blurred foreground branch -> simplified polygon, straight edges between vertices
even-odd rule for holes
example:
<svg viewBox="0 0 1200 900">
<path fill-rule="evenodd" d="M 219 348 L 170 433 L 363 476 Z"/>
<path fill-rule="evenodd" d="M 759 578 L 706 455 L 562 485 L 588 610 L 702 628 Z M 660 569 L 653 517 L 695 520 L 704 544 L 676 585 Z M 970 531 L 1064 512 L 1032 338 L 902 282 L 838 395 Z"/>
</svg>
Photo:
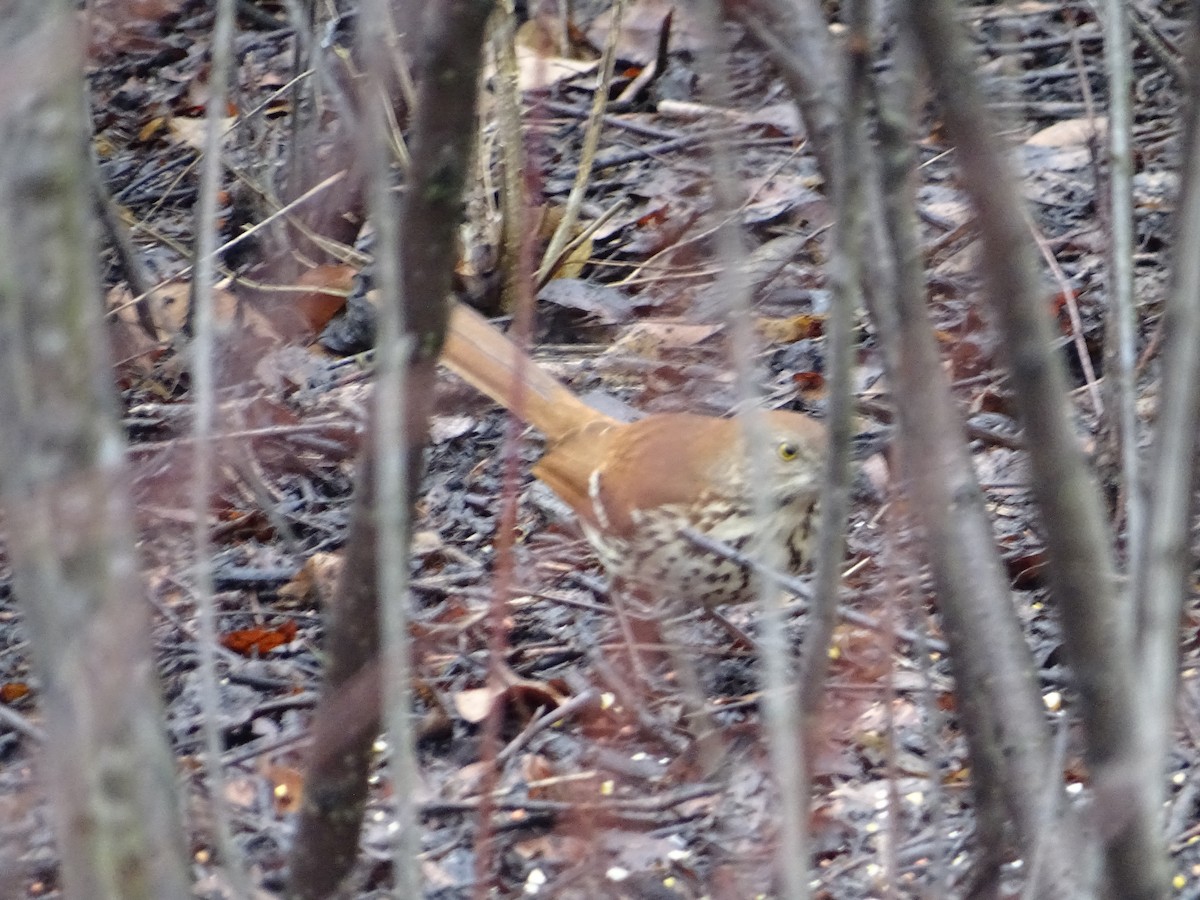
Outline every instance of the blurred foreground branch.
<svg viewBox="0 0 1200 900">
<path fill-rule="evenodd" d="M 408 45 L 421 48 L 415 61 L 418 91 L 412 126 L 412 162 L 400 211 L 399 246 L 379 246 L 378 254 L 399 254 L 402 295 L 384 300 L 404 305 L 401 317 L 414 348 L 405 377 L 405 490 L 410 502 L 417 494 L 436 369 L 436 359 L 444 331 L 463 187 L 468 173 L 475 109 L 484 28 L 491 6 L 481 0 L 450 0 L 426 11 L 424 31 Z M 291 860 L 290 895 L 312 899 L 332 894 L 356 859 L 373 743 L 379 727 L 381 678 L 379 604 L 407 599 L 378 597 L 378 553 L 405 554 L 403 547 L 378 548 L 380 511 L 377 507 L 377 464 L 371 452 L 380 423 L 378 406 L 372 404 L 359 468 L 344 567 L 327 632 L 328 678 L 315 715 L 304 802 Z"/>
<path fill-rule="evenodd" d="M 46 729 L 44 782 L 53 801 L 66 897 L 143 900 L 188 896 L 190 889 L 173 762 L 165 739 L 161 700 L 150 651 L 149 608 L 138 575 L 129 482 L 101 317 L 102 306 L 91 230 L 92 210 L 81 61 L 84 52 L 71 3 L 22 0 L 8 4 L 0 21 L 0 68 L 5 89 L 0 106 L 0 367 L 0 491 L 5 507 L 7 548 L 30 639 L 30 656 L 40 682 Z"/>
<path fill-rule="evenodd" d="M 1166 895 L 1165 854 L 1152 804 L 1128 800 L 1141 787 L 1138 737 L 1146 711 L 1135 695 L 1134 646 L 1128 617 L 1120 607 L 1112 555 L 1112 542 L 1099 494 L 1068 416 L 1066 378 L 1056 354 L 1048 306 L 1044 303 L 1033 246 L 1029 241 L 1015 176 L 1001 150 L 951 5 L 943 0 L 920 0 L 905 4 L 907 18 L 929 72 L 976 214 L 981 236 L 981 267 L 990 306 L 996 313 L 1018 415 L 1024 430 L 1032 473 L 1031 485 L 1038 506 L 1049 560 L 1050 593 L 1062 617 L 1064 636 L 1081 702 L 1082 715 L 1088 731 L 1087 757 L 1093 769 L 1097 810 L 1108 828 L 1105 837 L 1108 877 L 1113 895 L 1132 900 Z"/>
</svg>

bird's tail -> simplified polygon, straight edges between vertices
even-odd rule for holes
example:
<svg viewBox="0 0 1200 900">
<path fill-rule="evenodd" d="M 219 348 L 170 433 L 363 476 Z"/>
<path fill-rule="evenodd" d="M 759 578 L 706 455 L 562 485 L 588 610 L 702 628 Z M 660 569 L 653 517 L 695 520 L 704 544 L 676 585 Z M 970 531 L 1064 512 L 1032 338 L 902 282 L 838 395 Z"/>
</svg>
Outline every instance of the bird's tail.
<svg viewBox="0 0 1200 900">
<path fill-rule="evenodd" d="M 610 418 L 591 408 L 513 343 L 507 336 L 478 313 L 459 302 L 452 307 L 447 338 L 441 356 L 441 363 L 481 392 L 542 432 L 552 444 L 593 422 L 609 422 Z"/>
</svg>

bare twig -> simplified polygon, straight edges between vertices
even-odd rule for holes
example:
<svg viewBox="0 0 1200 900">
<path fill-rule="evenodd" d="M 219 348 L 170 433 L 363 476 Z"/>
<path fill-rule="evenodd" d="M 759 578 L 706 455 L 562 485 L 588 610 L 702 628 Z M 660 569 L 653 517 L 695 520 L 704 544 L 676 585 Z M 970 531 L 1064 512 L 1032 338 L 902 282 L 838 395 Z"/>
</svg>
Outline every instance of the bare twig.
<svg viewBox="0 0 1200 900">
<path fill-rule="evenodd" d="M 780 885 L 779 895 L 786 900 L 805 900 L 809 896 L 808 881 L 809 856 L 804 797 L 805 747 L 797 738 L 800 733 L 799 693 L 793 675 L 796 656 L 787 641 L 784 616 L 779 602 L 780 586 L 770 573 L 782 569 L 782 548 L 761 540 L 751 550 L 766 564 L 767 572 L 760 572 L 754 587 L 762 617 L 763 707 L 768 751 L 777 787 L 780 832 L 774 854 Z M 746 412 L 739 416 L 744 430 L 748 472 L 767 473 L 769 447 L 763 417 L 755 412 L 753 400 L 759 391 L 748 279 L 743 262 L 746 252 L 740 228 L 731 215 L 739 204 L 733 159 L 726 142 L 716 139 L 710 146 L 713 174 L 714 209 L 724 223 L 716 233 L 717 257 L 722 269 L 715 293 L 723 299 L 739 395 Z M 722 37 L 716 0 L 696 4 L 708 37 L 697 60 L 708 75 L 706 101 L 716 107 L 729 106 L 726 41 Z M 765 523 L 771 513 L 769 490 L 762 477 L 749 478 L 756 521 Z"/>
<path fill-rule="evenodd" d="M 1015 398 L 1029 449 L 1033 488 L 1045 531 L 1052 595 L 1063 619 L 1066 644 L 1080 687 L 1082 713 L 1089 732 L 1088 755 L 1102 782 L 1111 772 L 1114 792 L 1120 790 L 1128 773 L 1140 771 L 1145 764 L 1139 744 L 1145 711 L 1134 695 L 1141 676 L 1134 670 L 1133 635 L 1117 598 L 1110 537 L 1096 485 L 1087 467 L 1066 410 L 1066 379 L 1054 350 L 1052 325 L 1043 303 L 1032 249 L 1025 235 L 1024 215 L 1009 165 L 992 134 L 986 106 L 949 4 L 942 0 L 909 0 L 904 6 L 941 103 L 948 130 L 957 147 L 966 187 L 978 212 L 982 246 L 981 265 L 991 305 L 997 314 Z M 1147 796 L 1141 795 L 1124 822 L 1112 822 L 1112 834 L 1106 836 L 1107 870 L 1112 893 L 1125 898 L 1160 897 L 1167 891 L 1165 858 L 1157 829 L 1157 812 Z"/>
<path fill-rule="evenodd" d="M 505 225 L 505 305 L 513 312 L 513 340 L 526 347 L 532 331 L 534 311 L 532 232 L 528 225 L 531 215 L 516 77 L 515 36 L 516 12 L 510 0 L 504 6 L 499 38 L 501 71 L 506 77 L 501 91 L 500 120 L 504 145 Z M 520 448 L 524 427 L 519 417 L 526 401 L 526 355 L 518 354 L 513 379 L 513 416 L 508 420 L 500 455 L 503 461 L 502 488 L 495 540 L 495 572 L 486 613 L 487 683 L 499 696 L 507 675 L 505 660 L 508 643 L 507 611 L 515 581 Z M 500 740 L 505 704 L 493 703 L 481 727 L 479 754 L 482 771 L 480 782 L 481 799 L 474 839 L 475 899 L 482 900 L 491 894 L 498 864 L 494 816 L 503 759 Z"/>
<path fill-rule="evenodd" d="M 124 276 L 132 294 L 141 298 L 133 303 L 137 320 L 144 333 L 153 340 L 158 340 L 160 336 L 150 308 L 153 288 L 129 229 L 104 181 L 94 156 L 90 161 L 91 175 L 96 206 L 100 218 L 120 261 Z"/>
<path fill-rule="evenodd" d="M 854 401 L 852 388 L 854 323 L 861 296 L 867 213 L 865 182 L 869 155 L 865 125 L 872 55 L 871 4 L 865 0 L 851 0 L 845 11 L 849 30 L 845 68 L 844 108 L 837 135 L 838 165 L 833 193 L 837 221 L 830 267 L 833 296 L 826 325 L 829 347 L 827 362 L 829 448 L 822 494 L 810 624 L 799 663 L 801 734 L 808 747 L 806 762 L 816 758 L 829 661 L 829 649 L 836 623 L 851 493 L 851 445 L 854 434 Z M 802 824 L 810 819 L 811 761 L 799 774 Z M 885 868 L 894 878 L 894 840 L 889 842 Z M 899 809 L 893 809 L 888 821 L 893 824 Z M 888 833 L 895 839 L 894 823 Z M 889 728 L 889 745 L 895 735 Z M 894 643 L 894 627 L 888 633 Z"/>
<path fill-rule="evenodd" d="M 22 0 L 8 3 L 0 20 L 0 51 L 5 89 L 0 115 L 0 283 L 0 418 L 0 493 L 5 511 L 5 553 L 28 641 L 28 657 L 39 682 L 37 703 L 45 740 L 17 752 L 35 768 L 50 803 L 45 811 L 54 825 L 62 895 L 93 900 L 149 900 L 190 895 L 188 852 L 180 821 L 176 772 L 164 732 L 161 700 L 153 663 L 149 616 L 135 543 L 130 484 L 101 315 L 102 303 L 92 231 L 93 211 L 86 150 L 90 124 L 85 114 L 83 62 L 87 54 L 74 6 L 62 3 Z M 17 829 L 25 800 L 20 787 L 6 792 L 9 806 L 0 890 L 13 897 L 25 891 L 25 847 Z M 9 709 L 4 723 L 34 737 L 36 731 Z"/>
<path fill-rule="evenodd" d="M 828 26 L 817 3 L 790 3 L 785 0 L 755 0 L 748 2 L 724 1 L 728 13 L 743 23 L 768 51 L 799 108 L 820 171 L 829 186 L 835 183 L 837 134 L 841 108 L 834 48 L 829 38 Z"/>
<path fill-rule="evenodd" d="M 996 551 L 995 540 L 938 355 L 927 313 L 910 189 L 913 167 L 910 126 L 915 93 L 915 68 L 910 41 L 901 42 L 889 75 L 878 87 L 881 183 L 890 186 L 883 193 L 883 219 L 898 267 L 895 289 L 876 292 L 872 312 L 878 332 L 889 337 L 884 344 L 885 363 L 902 403 L 897 407 L 901 467 L 914 516 L 922 527 L 949 643 L 961 716 L 971 752 L 980 858 L 974 876 L 977 883 L 991 881 L 1005 849 L 1005 819 L 1014 819 L 1019 844 L 1028 849 L 1039 844 L 1040 779 L 1049 755 L 1049 740 L 1033 678 L 1033 664 L 1012 608 L 1007 580 Z"/>
<path fill-rule="evenodd" d="M 1138 623 L 1139 681 L 1147 720 L 1139 736 L 1145 772 L 1143 801 L 1148 809 L 1161 809 L 1164 770 L 1171 739 L 1179 661 L 1179 630 L 1184 600 L 1191 595 L 1190 577 L 1193 561 L 1190 533 L 1195 508 L 1194 491 L 1197 472 L 1196 435 L 1200 420 L 1200 254 L 1181 252 L 1176 254 L 1163 324 L 1162 383 L 1158 434 L 1153 448 L 1145 538 L 1141 555 L 1135 560 L 1132 574 Z M 1187 60 L 1188 74 L 1181 194 L 1176 213 L 1176 240 L 1178 247 L 1194 247 L 1200 238 L 1200 55 L 1194 21 Z"/>
<path fill-rule="evenodd" d="M 847 23 L 849 28 L 845 101 L 838 143 L 840 165 L 834 199 L 838 213 L 831 267 L 833 297 L 826 325 L 830 347 L 826 375 L 829 392 L 827 423 L 830 435 L 830 446 L 823 492 L 811 624 L 801 660 L 802 708 L 806 735 L 814 735 L 824 692 L 823 686 L 828 668 L 828 648 L 834 629 L 845 547 L 845 531 L 849 513 L 854 402 L 851 390 L 854 320 L 861 296 L 862 258 L 865 242 L 867 208 L 865 182 L 867 157 L 865 123 L 872 45 L 869 3 L 855 0 L 847 5 Z"/>
<path fill-rule="evenodd" d="M 417 786 L 416 737 L 411 723 L 413 702 L 408 615 L 412 495 L 409 491 L 410 446 L 407 373 L 413 354 L 414 339 L 408 329 L 402 291 L 398 205 L 392 188 L 393 132 L 387 74 L 393 70 L 393 55 L 383 39 L 391 26 L 390 1 L 368 0 L 362 4 L 362 55 L 366 69 L 364 91 L 369 99 L 362 106 L 366 137 L 360 150 L 368 208 L 377 232 L 376 276 L 383 301 L 379 304 L 374 405 L 375 425 L 371 447 L 377 474 L 374 499 L 379 618 L 382 628 L 381 653 L 383 686 L 380 698 L 389 741 L 394 817 L 392 852 L 394 894 L 407 897 L 419 896 L 421 880 L 418 859 L 421 843 L 414 796 Z"/>
<path fill-rule="evenodd" d="M 620 26 L 626 0 L 614 0 L 611 9 L 612 18 L 609 27 L 609 33 L 602 56 L 591 110 L 584 134 L 579 166 L 559 224 L 543 255 L 543 262 L 537 273 L 536 286 L 540 288 L 554 276 L 553 266 L 572 234 L 591 176 L 602 127 L 609 89 L 615 64 Z"/>
<path fill-rule="evenodd" d="M 419 3 L 399 4 L 394 12 L 406 17 L 396 28 L 419 51 L 415 56 L 419 98 L 412 124 L 410 188 L 402 197 L 399 237 L 401 295 L 384 299 L 405 305 L 404 319 L 413 338 L 403 430 L 406 436 L 405 493 L 411 500 L 417 489 L 436 372 L 436 354 L 443 340 L 463 185 L 468 173 L 471 141 L 463 138 L 474 128 L 477 78 L 481 63 L 482 34 L 492 6 L 482 0 L 446 0 L 436 17 L 424 17 Z M 377 480 L 373 455 L 368 449 L 360 459 L 344 569 L 338 585 L 338 599 L 327 630 L 328 676 L 313 722 L 314 737 L 309 758 L 306 789 L 290 863 L 290 893 L 295 898 L 325 898 L 336 888 L 357 858 L 357 841 L 367 794 L 367 779 L 380 710 L 380 642 Z M 373 437 L 380 426 L 378 405 L 371 404 L 367 430 Z"/>
<path fill-rule="evenodd" d="M 1071 340 L 1084 377 L 1085 386 L 1094 411 L 1098 417 L 1104 415 L 1104 407 L 1094 368 L 1084 334 L 1076 293 L 1047 243 L 1030 216 L 1026 214 L 1025 219 L 1031 234 L 1052 275 L 1058 284 L 1071 327 Z"/>
<path fill-rule="evenodd" d="M 216 621 L 208 511 L 213 484 L 213 460 L 214 400 L 216 388 L 214 311 L 215 247 L 217 240 L 217 198 L 221 183 L 220 143 L 230 75 L 232 70 L 235 10 L 233 0 L 219 0 L 213 37 L 212 66 L 196 224 L 196 257 L 198 261 L 187 325 L 191 340 L 191 368 L 194 417 L 192 431 L 194 450 L 191 503 L 194 519 L 192 530 L 201 686 L 207 786 L 213 810 L 214 837 L 225 872 L 238 894 L 249 895 L 249 882 L 242 858 L 233 837 L 222 763 L 221 700 L 217 670 L 218 631 Z"/>
<path fill-rule="evenodd" d="M 1141 475 L 1135 375 L 1138 329 L 1133 285 L 1134 225 L 1132 204 L 1133 190 L 1131 69 L 1128 6 L 1120 0 L 1104 0 L 1101 17 L 1105 28 L 1105 58 L 1108 77 L 1108 166 L 1110 235 L 1106 345 L 1113 349 L 1107 353 L 1106 380 L 1116 409 L 1113 419 L 1119 439 L 1125 513 L 1127 572 L 1142 553 L 1146 511 Z"/>
<path fill-rule="evenodd" d="M 497 125 L 502 161 L 502 182 L 501 203 L 503 218 L 503 249 L 502 266 L 504 278 L 502 308 L 506 311 L 515 310 L 523 246 L 527 243 L 531 206 L 525 179 L 526 161 L 516 47 L 516 13 L 512 0 L 506 0 L 493 16 L 494 32 L 492 43 L 497 63 Z M 487 159 L 480 155 L 480 166 L 487 170 Z"/>
</svg>

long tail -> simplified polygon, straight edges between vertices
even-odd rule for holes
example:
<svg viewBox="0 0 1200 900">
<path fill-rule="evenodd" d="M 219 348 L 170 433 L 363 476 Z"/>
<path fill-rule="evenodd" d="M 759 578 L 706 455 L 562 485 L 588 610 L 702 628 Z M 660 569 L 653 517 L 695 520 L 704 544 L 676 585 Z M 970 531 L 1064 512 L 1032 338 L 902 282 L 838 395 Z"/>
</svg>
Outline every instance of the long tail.
<svg viewBox="0 0 1200 900">
<path fill-rule="evenodd" d="M 542 432 L 552 444 L 592 422 L 611 422 L 610 418 L 588 406 L 520 349 L 504 334 L 475 311 L 456 302 L 451 312 L 448 334 L 441 358 L 443 364 L 478 390 Z"/>
</svg>

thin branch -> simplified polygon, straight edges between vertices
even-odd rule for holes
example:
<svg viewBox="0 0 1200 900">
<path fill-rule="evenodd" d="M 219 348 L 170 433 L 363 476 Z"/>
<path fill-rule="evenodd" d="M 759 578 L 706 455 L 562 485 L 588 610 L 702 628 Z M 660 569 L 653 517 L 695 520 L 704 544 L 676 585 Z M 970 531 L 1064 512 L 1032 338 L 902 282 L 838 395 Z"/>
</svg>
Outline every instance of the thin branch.
<svg viewBox="0 0 1200 900">
<path fill-rule="evenodd" d="M 219 0 L 213 36 L 211 74 L 196 220 L 196 274 L 188 321 L 191 343 L 191 386 L 194 416 L 192 431 L 194 450 L 191 501 L 193 517 L 194 591 L 198 620 L 198 650 L 207 786 L 213 811 L 214 837 L 222 866 L 238 894 L 249 895 L 249 881 L 241 854 L 234 842 L 222 762 L 221 699 L 217 669 L 218 628 L 216 622 L 209 517 L 209 507 L 213 484 L 214 395 L 216 390 L 214 308 L 215 252 L 217 240 L 217 201 L 222 173 L 220 147 L 229 81 L 232 69 L 235 16 L 235 0 Z"/>
<path fill-rule="evenodd" d="M 82 64 L 87 54 L 73 3 L 18 0 L 6 4 L 0 25 L 5 91 L 0 113 L 0 284 L 0 489 L 6 518 L 5 553 L 28 641 L 28 656 L 39 683 L 37 707 L 45 741 L 17 752 L 33 766 L 51 802 L 47 811 L 55 827 L 62 896 L 103 900 L 149 900 L 190 896 L 191 880 L 179 806 L 177 773 L 165 735 L 161 695 L 153 664 L 150 617 L 135 544 L 130 478 L 102 320 L 87 159 L 88 131 Z M 0 879 L 10 897 L 22 893 L 16 833 L 9 828 L 3 861 L 11 870 Z M 4 726 L 34 736 L 41 732 L 7 709 Z"/>
<path fill-rule="evenodd" d="M 779 894 L 785 900 L 806 900 L 809 896 L 809 855 L 804 794 L 805 746 L 796 738 L 800 733 L 800 696 L 794 677 L 795 655 L 787 639 L 780 587 L 772 572 L 781 570 L 783 548 L 761 540 L 751 547 L 767 567 L 753 583 L 762 624 L 760 642 L 763 664 L 763 709 L 768 751 L 777 788 L 779 827 L 775 857 L 780 885 Z M 727 141 L 715 138 L 710 144 L 713 175 L 714 212 L 723 223 L 716 233 L 717 258 L 722 270 L 713 293 L 723 299 L 739 398 L 745 411 L 739 416 L 744 430 L 748 472 L 769 473 L 767 454 L 771 451 L 763 419 L 755 410 L 754 400 L 758 393 L 756 338 L 752 328 L 751 301 L 743 235 L 733 213 L 739 205 L 735 166 Z M 695 7 L 709 38 L 697 60 L 708 76 L 705 101 L 718 109 L 732 106 L 728 93 L 728 48 L 722 36 L 716 0 L 706 0 Z M 750 479 L 750 498 L 757 523 L 765 523 L 772 512 L 768 485 L 759 477 Z M 770 529 L 760 527 L 759 534 L 770 534 Z"/>
<path fill-rule="evenodd" d="M 443 341 L 463 188 L 467 177 L 476 108 L 476 90 L 482 55 L 482 34 L 492 5 L 482 0 L 446 0 L 437 17 L 423 16 L 424 7 L 415 2 L 396 6 L 397 30 L 417 51 L 414 61 L 419 100 L 413 111 L 409 188 L 403 193 L 397 242 L 400 259 L 401 294 L 387 300 L 405 305 L 403 320 L 412 339 L 402 433 L 407 436 L 404 493 L 410 500 L 416 495 L 436 375 L 436 355 Z M 358 838 L 368 791 L 368 775 L 380 712 L 379 518 L 374 436 L 381 427 L 378 404 L 370 404 L 367 429 L 370 437 L 360 458 L 344 568 L 327 632 L 327 676 L 315 715 L 304 799 L 290 860 L 289 891 L 293 898 L 325 898 L 334 891 L 357 859 Z"/>
<path fill-rule="evenodd" d="M 1167 890 L 1165 857 L 1151 800 L 1140 790 L 1136 804 L 1128 803 L 1129 781 L 1145 764 L 1138 747 L 1145 711 L 1134 694 L 1142 675 L 1134 669 L 1133 636 L 1117 596 L 1111 541 L 1098 490 L 1068 417 L 1066 378 L 1054 349 L 1053 328 L 1043 302 L 1034 254 L 1025 232 L 1024 214 L 1011 168 L 992 132 L 992 124 L 951 5 L 945 0 L 907 0 L 904 12 L 931 75 L 949 134 L 956 145 L 966 188 L 977 212 L 982 244 L 981 266 L 990 305 L 996 311 L 1015 399 L 1029 450 L 1033 492 L 1040 511 L 1048 555 L 1051 595 L 1063 619 L 1065 641 L 1080 691 L 1082 712 L 1088 732 L 1088 758 L 1095 772 L 1098 801 L 1108 816 L 1112 834 L 1106 835 L 1107 870 L 1114 895 L 1133 900 L 1164 896 Z"/>
<path fill-rule="evenodd" d="M 1158 432 L 1152 455 L 1145 540 L 1132 571 L 1138 627 L 1139 680 L 1148 722 L 1139 736 L 1149 771 L 1147 806 L 1160 809 L 1164 785 L 1163 777 L 1173 730 L 1179 663 L 1179 632 L 1184 600 L 1190 596 L 1193 559 L 1191 536 L 1197 468 L 1196 436 L 1200 421 L 1200 255 L 1189 250 L 1200 243 L 1200 38 L 1195 21 L 1188 51 L 1186 113 L 1182 162 L 1182 188 L 1175 219 L 1175 256 L 1163 325 L 1162 381 Z"/>
<path fill-rule="evenodd" d="M 537 274 L 536 283 L 540 288 L 553 277 L 555 264 L 568 241 L 579 214 L 591 176 L 602 128 L 607 100 L 616 60 L 618 39 L 621 33 L 621 20 L 627 0 L 614 0 L 611 9 L 611 22 L 598 73 L 598 79 L 589 118 L 585 129 L 578 170 L 560 221 L 543 255 L 543 262 Z"/>
<path fill-rule="evenodd" d="M 412 726 L 413 704 L 408 616 L 412 496 L 409 492 L 409 449 L 414 442 L 407 432 L 408 368 L 414 343 L 407 327 L 402 291 L 398 205 L 392 186 L 391 104 L 387 95 L 388 75 L 393 69 L 392 55 L 383 38 L 391 24 L 389 0 L 368 0 L 362 4 L 364 91 L 369 100 L 362 105 L 366 136 L 360 149 L 368 208 L 376 230 L 376 279 L 383 301 L 379 305 L 373 443 L 366 451 L 373 453 L 377 479 L 375 483 L 376 552 L 383 683 L 381 703 L 390 746 L 389 764 L 394 805 L 392 834 L 393 892 L 400 897 L 417 897 L 420 893 L 420 829 L 414 799 L 417 783 L 416 737 Z"/>
<path fill-rule="evenodd" d="M 872 53 L 871 4 L 868 0 L 851 0 L 846 6 L 847 42 L 845 105 L 838 135 L 838 166 L 834 195 L 837 222 L 830 265 L 833 294 L 826 326 L 829 346 L 827 361 L 829 452 L 822 495 L 812 612 L 800 662 L 802 735 L 809 748 L 806 759 L 815 759 L 829 658 L 829 649 L 835 627 L 850 505 L 854 400 L 852 387 L 854 318 L 861 299 L 867 204 L 865 180 L 869 155 L 865 125 Z M 801 797 L 806 809 L 802 822 L 810 817 L 807 812 L 811 788 L 811 773 L 807 767 L 802 773 Z M 887 862 L 895 863 L 894 846 Z M 895 641 L 894 621 L 890 639 Z"/>
<path fill-rule="evenodd" d="M 1129 16 L 1125 0 L 1104 0 L 1101 10 L 1105 33 L 1105 58 L 1108 77 L 1108 169 L 1109 195 L 1108 322 L 1113 338 L 1105 343 L 1114 349 L 1108 356 L 1106 378 L 1115 407 L 1115 423 L 1120 442 L 1121 470 L 1124 482 L 1126 571 L 1131 571 L 1142 554 L 1146 514 L 1146 504 L 1141 475 L 1135 375 L 1138 331 L 1133 272 L 1134 247 L 1132 138 L 1132 81 Z"/>
</svg>

